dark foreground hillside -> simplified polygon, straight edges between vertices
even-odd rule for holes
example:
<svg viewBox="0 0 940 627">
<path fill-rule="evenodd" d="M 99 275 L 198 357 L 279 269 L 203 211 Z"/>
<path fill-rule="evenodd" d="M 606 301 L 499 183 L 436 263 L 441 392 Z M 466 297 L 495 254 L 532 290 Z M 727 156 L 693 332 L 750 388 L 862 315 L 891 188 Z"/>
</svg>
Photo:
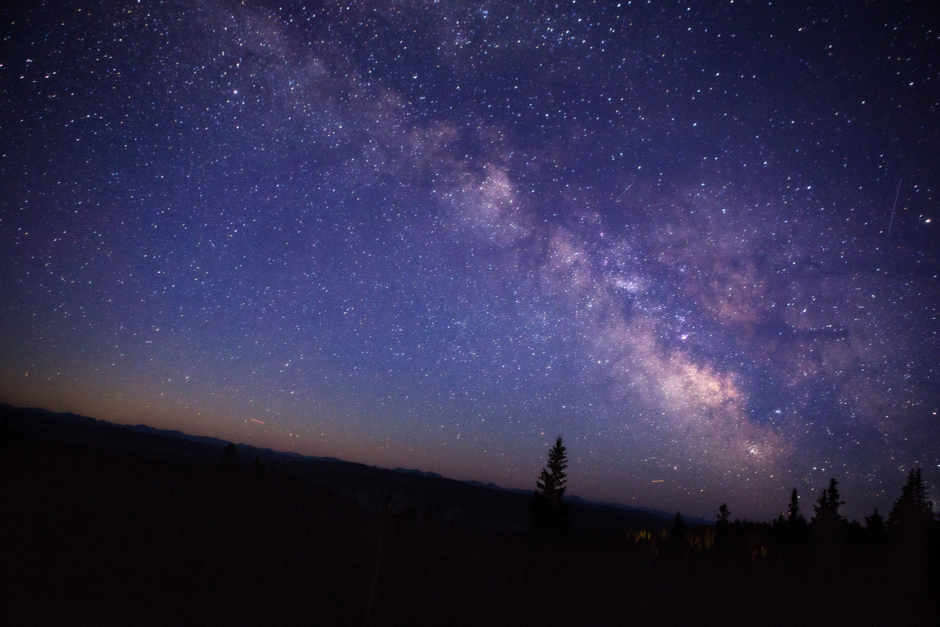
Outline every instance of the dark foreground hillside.
<svg viewBox="0 0 940 627">
<path fill-rule="evenodd" d="M 929 543 L 919 545 L 914 555 L 849 534 L 827 544 L 804 530 L 787 537 L 764 526 L 732 525 L 721 538 L 710 528 L 671 537 L 653 532 L 579 533 L 552 540 L 445 519 L 435 511 L 389 501 L 385 508 L 372 508 L 303 479 L 259 464 L 203 463 L 102 450 L 39 439 L 6 426 L 0 435 L 0 600 L 5 624 L 174 625 L 543 625 L 933 624 L 937 563 Z"/>
</svg>

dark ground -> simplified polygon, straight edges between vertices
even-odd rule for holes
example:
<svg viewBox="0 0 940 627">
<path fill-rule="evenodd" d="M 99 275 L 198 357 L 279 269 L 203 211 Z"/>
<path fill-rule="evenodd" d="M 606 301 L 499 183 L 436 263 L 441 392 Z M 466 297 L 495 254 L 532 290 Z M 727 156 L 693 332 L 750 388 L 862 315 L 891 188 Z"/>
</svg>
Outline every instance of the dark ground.
<svg viewBox="0 0 940 627">
<path fill-rule="evenodd" d="M 449 515 L 444 486 L 422 499 L 420 488 L 385 484 L 389 474 L 362 475 L 380 480 L 371 493 L 385 493 L 382 504 L 359 498 L 271 464 L 223 465 L 219 445 L 211 462 L 198 442 L 181 453 L 157 436 L 128 432 L 126 445 L 103 448 L 90 445 L 86 429 L 105 428 L 92 423 L 71 425 L 75 437 L 44 438 L 16 426 L 34 418 L 5 407 L 0 442 L 0 605 L 8 625 L 241 625 L 644 625 L 833 624 L 874 625 L 933 624 L 938 561 L 929 541 L 911 551 L 873 540 L 855 528 L 825 543 L 807 530 L 790 536 L 768 525 L 736 524 L 720 538 L 712 528 L 691 529 L 685 539 L 668 536 L 653 524 L 616 527 L 614 518 L 554 539 L 536 538 L 466 505 L 468 496 L 453 488 L 460 516 Z M 517 522 L 518 502 L 496 497 L 498 512 Z"/>
</svg>

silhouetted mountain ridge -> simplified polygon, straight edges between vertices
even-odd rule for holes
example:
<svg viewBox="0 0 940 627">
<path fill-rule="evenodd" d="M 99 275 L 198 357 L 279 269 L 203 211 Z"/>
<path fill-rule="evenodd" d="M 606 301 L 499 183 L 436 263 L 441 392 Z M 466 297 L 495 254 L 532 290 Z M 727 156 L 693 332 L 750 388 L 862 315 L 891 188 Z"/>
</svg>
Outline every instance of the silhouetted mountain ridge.
<svg viewBox="0 0 940 627">
<path fill-rule="evenodd" d="M 470 522 L 492 528 L 504 528 L 519 531 L 527 528 L 529 517 L 528 501 L 533 490 L 501 487 L 495 484 L 451 479 L 434 472 L 403 468 L 387 469 L 350 462 L 331 457 L 317 457 L 242 444 L 235 444 L 241 465 L 258 463 L 352 498 L 368 509 L 379 509 L 391 499 L 394 507 L 412 507 L 431 510 L 448 520 Z M 0 414 L 17 429 L 32 436 L 68 444 L 184 463 L 217 464 L 228 441 L 209 436 L 192 435 L 176 430 L 159 429 L 145 425 L 123 425 L 70 413 L 57 413 L 37 408 L 18 408 L 0 403 Z M 663 528 L 671 524 L 673 514 L 653 509 L 633 507 L 616 503 L 600 503 L 569 495 L 575 528 L 583 530 L 614 531 L 626 528 Z M 711 524 L 704 519 L 687 518 L 689 524 Z"/>
<path fill-rule="evenodd" d="M 0 605 L 9 624 L 213 624 L 446 625 L 713 624 L 929 625 L 937 579 L 937 530 L 932 512 L 913 526 L 795 521 L 735 522 L 713 527 L 670 526 L 663 516 L 618 504 L 601 505 L 571 498 L 571 534 L 513 533 L 528 529 L 530 492 L 450 479 L 415 469 L 388 469 L 245 446 L 220 446 L 217 440 L 193 441 L 162 430 L 120 426 L 72 414 L 22 410 L 0 405 L 0 550 Z M 914 495 L 914 469 L 905 493 Z"/>
</svg>

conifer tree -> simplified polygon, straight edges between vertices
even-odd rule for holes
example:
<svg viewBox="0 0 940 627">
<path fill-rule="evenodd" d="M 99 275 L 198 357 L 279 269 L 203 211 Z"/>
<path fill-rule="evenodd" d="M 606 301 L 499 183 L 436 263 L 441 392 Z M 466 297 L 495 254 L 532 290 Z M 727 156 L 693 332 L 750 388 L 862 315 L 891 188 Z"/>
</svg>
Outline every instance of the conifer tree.
<svg viewBox="0 0 940 627">
<path fill-rule="evenodd" d="M 563 499 L 566 488 L 566 472 L 567 464 L 566 449 L 562 443 L 562 436 L 559 435 L 554 446 L 549 451 L 547 466 L 542 471 L 537 483 L 537 488 L 530 503 L 533 530 L 542 532 L 549 531 L 553 532 L 561 530 L 565 524 L 569 508 L 569 504 Z"/>
<path fill-rule="evenodd" d="M 931 574 L 936 572 L 935 567 L 937 540 L 937 530 L 936 519 L 927 489 L 927 485 L 922 478 L 920 468 L 911 468 L 906 484 L 902 488 L 902 494 L 894 503 L 889 514 L 887 524 L 887 538 L 894 554 L 898 570 L 897 575 L 905 581 L 905 585 L 912 591 L 923 591 L 931 579 Z"/>
<path fill-rule="evenodd" d="M 880 541 L 884 537 L 886 530 L 884 520 L 876 507 L 871 516 L 865 516 L 866 526 L 866 532 L 870 538 L 876 541 Z"/>
<path fill-rule="evenodd" d="M 909 474 L 907 482 L 902 488 L 902 494 L 894 503 L 889 515 L 889 525 L 896 524 L 906 517 L 922 515 L 932 515 L 933 505 L 929 498 L 926 482 L 921 478 L 921 468 L 912 469 Z"/>
<path fill-rule="evenodd" d="M 805 519 L 799 512 L 799 505 L 798 496 L 796 488 L 793 489 L 788 507 L 788 520 L 789 524 L 794 525 L 804 522 L 805 524 Z"/>
<path fill-rule="evenodd" d="M 929 499 L 928 486 L 922 478 L 920 468 L 912 469 L 909 474 L 907 482 L 902 488 L 902 494 L 894 503 L 888 517 L 888 528 L 894 530 L 921 530 L 926 531 L 934 523 L 933 502 Z"/>
<path fill-rule="evenodd" d="M 843 521 L 843 517 L 839 513 L 839 508 L 846 503 L 841 500 L 837 487 L 838 481 L 831 477 L 829 486 L 820 496 L 814 506 L 815 515 L 812 520 L 814 525 L 819 525 L 834 526 Z"/>
<path fill-rule="evenodd" d="M 730 515 L 730 511 L 724 502 L 719 508 L 718 518 L 716 523 L 718 527 L 723 528 L 729 524 L 728 520 Z"/>
<path fill-rule="evenodd" d="M 677 512 L 674 518 L 672 527 L 669 533 L 669 540 L 671 545 L 679 549 L 685 548 L 687 543 L 687 527 L 679 512 Z"/>
<path fill-rule="evenodd" d="M 845 503 L 841 499 L 837 487 L 838 483 L 835 478 L 831 478 L 828 486 L 821 494 L 814 505 L 814 515 L 811 521 L 811 526 L 816 545 L 817 557 L 824 563 L 834 564 L 837 560 L 840 543 L 844 539 L 845 519 L 839 514 L 839 508 Z"/>
</svg>

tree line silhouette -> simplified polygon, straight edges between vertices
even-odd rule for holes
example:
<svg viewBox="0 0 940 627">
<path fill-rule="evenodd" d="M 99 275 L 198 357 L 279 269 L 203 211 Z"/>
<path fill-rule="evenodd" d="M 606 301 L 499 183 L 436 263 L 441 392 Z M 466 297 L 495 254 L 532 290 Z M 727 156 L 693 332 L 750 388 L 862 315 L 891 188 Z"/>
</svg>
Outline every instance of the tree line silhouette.
<svg viewBox="0 0 940 627">
<path fill-rule="evenodd" d="M 940 538 L 940 520 L 934 512 L 927 485 L 919 468 L 912 468 L 885 521 L 876 508 L 870 516 L 866 516 L 864 527 L 857 521 L 848 521 L 839 511 L 844 502 L 840 497 L 837 480 L 833 477 L 813 505 L 813 514 L 809 521 L 801 514 L 797 489 L 793 489 L 786 513 L 769 522 L 730 520 L 730 510 L 725 502 L 719 506 L 714 527 L 688 527 L 678 512 L 669 531 L 664 530 L 657 536 L 642 532 L 628 531 L 628 538 L 636 542 L 647 541 L 654 552 L 676 549 L 676 545 L 684 549 L 712 550 L 723 556 L 735 555 L 740 558 L 759 559 L 805 559 L 812 556 L 818 561 L 846 559 L 845 553 L 865 554 L 870 559 L 883 559 L 890 554 L 903 558 L 907 568 L 927 567 L 929 559 L 935 559 Z"/>
<path fill-rule="evenodd" d="M 447 503 L 415 504 L 389 484 L 378 506 L 312 484 L 273 465 L 250 460 L 234 443 L 216 451 L 215 465 L 186 464 L 38 441 L 4 425 L 0 432 L 0 558 L 0 605 L 11 624 L 138 624 L 521 625 L 790 625 L 794 624 L 859 625 L 929 624 L 935 616 L 933 596 L 938 582 L 938 523 L 920 469 L 912 469 L 886 518 L 876 510 L 861 523 L 844 519 L 838 481 L 831 480 L 809 511 L 803 512 L 794 489 L 785 514 L 768 523 L 736 519 L 726 503 L 719 504 L 715 525 L 688 524 L 678 512 L 670 525 L 586 531 L 566 494 L 568 461 L 560 435 L 528 501 L 529 528 L 524 532 L 493 528 L 450 515 Z"/>
<path fill-rule="evenodd" d="M 668 530 L 628 529 L 625 534 L 631 557 L 682 578 L 696 572 L 716 582 L 745 586 L 740 576 L 747 573 L 775 582 L 770 588 L 756 587 L 765 600 L 781 601 L 777 596 L 783 589 L 804 595 L 817 586 L 821 591 L 841 587 L 844 594 L 854 597 L 855 610 L 826 608 L 826 603 L 803 598 L 801 604 L 814 609 L 804 615 L 815 618 L 828 614 L 829 624 L 898 624 L 929 616 L 928 605 L 940 582 L 940 517 L 936 513 L 920 468 L 911 468 L 900 494 L 891 507 L 886 521 L 876 508 L 863 524 L 848 520 L 839 512 L 845 502 L 840 496 L 838 480 L 831 478 L 816 500 L 809 521 L 801 511 L 798 492 L 794 487 L 785 513 L 768 522 L 733 520 L 726 502 L 719 506 L 714 526 L 688 526 L 678 511 Z M 541 473 L 530 504 L 532 515 L 530 533 L 543 541 L 563 542 L 572 527 L 564 497 L 567 465 L 566 452 L 560 435 L 549 452 L 547 466 Z M 750 615 L 748 623 L 764 623 L 767 615 Z M 867 592 L 863 601 L 855 595 Z"/>
</svg>

